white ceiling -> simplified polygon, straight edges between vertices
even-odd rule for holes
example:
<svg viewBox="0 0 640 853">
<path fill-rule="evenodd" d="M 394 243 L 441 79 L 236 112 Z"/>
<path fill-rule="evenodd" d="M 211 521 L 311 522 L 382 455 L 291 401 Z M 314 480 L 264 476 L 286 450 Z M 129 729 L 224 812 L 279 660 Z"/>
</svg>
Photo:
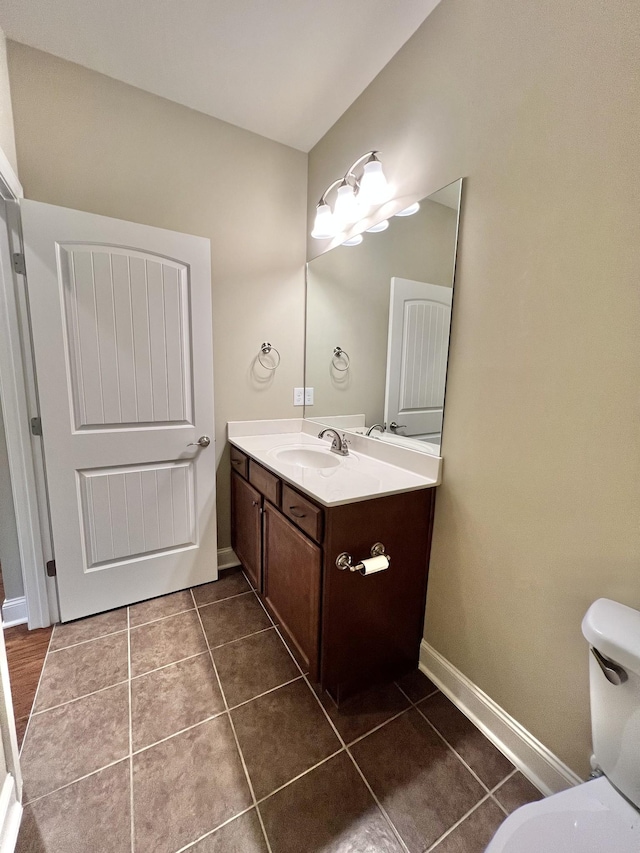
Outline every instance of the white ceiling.
<svg viewBox="0 0 640 853">
<path fill-rule="evenodd" d="M 328 130 L 428 16 L 440 0 L 52 0 L 3 0 L 0 9 L 0 24 L 7 37 L 48 52 L 307 152 Z"/>
</svg>

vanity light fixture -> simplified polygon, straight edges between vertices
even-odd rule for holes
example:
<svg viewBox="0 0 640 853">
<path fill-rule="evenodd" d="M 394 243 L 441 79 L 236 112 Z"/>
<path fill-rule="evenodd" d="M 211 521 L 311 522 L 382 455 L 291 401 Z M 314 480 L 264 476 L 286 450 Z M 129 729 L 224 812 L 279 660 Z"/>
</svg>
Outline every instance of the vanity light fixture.
<svg viewBox="0 0 640 853">
<path fill-rule="evenodd" d="M 401 217 L 414 215 L 416 213 L 420 210 L 420 204 L 417 202 L 413 204 L 396 213 L 395 216 Z"/>
<path fill-rule="evenodd" d="M 368 214 L 372 207 L 382 204 L 389 196 L 389 187 L 377 151 L 372 150 L 358 158 L 347 171 L 343 178 L 338 179 L 329 185 L 322 195 L 316 207 L 316 215 L 311 236 L 318 239 L 330 239 Z M 338 188 L 333 210 L 327 201 L 328 194 L 336 187 Z M 358 175 L 356 171 L 362 164 L 362 172 Z M 349 242 L 344 245 L 358 245 Z"/>
<path fill-rule="evenodd" d="M 348 247 L 351 246 L 355 246 L 360 244 L 363 242 L 363 238 L 362 234 L 358 234 L 340 244 Z"/>
</svg>

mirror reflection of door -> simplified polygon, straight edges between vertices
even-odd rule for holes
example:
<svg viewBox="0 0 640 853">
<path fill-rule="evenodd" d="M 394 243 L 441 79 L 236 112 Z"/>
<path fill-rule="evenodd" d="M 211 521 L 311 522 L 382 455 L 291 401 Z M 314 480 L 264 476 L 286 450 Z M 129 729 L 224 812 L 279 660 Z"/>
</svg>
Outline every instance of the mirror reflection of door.
<svg viewBox="0 0 640 853">
<path fill-rule="evenodd" d="M 391 281 L 390 295 L 388 344 L 384 418 L 387 428 L 399 435 L 423 440 L 440 445 L 441 436 L 453 288 L 395 277 Z"/>
<path fill-rule="evenodd" d="M 462 183 L 461 178 L 390 217 L 386 229 L 364 234 L 361 244 L 338 246 L 314 258 L 307 264 L 305 386 L 314 390 L 314 402 L 305 406 L 304 416 L 321 424 L 364 434 L 369 432 L 372 439 L 398 444 L 418 452 L 439 455 L 443 416 L 446 369 Z M 349 353 L 349 365 L 343 374 L 334 368 L 332 358 L 337 345 Z M 390 299 L 390 282 L 395 281 L 395 301 Z"/>
</svg>

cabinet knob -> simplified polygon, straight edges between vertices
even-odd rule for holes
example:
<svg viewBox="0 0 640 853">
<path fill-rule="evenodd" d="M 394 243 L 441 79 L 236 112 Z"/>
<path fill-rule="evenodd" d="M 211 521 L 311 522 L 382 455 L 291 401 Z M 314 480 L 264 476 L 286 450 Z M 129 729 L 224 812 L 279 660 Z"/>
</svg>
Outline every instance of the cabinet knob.
<svg viewBox="0 0 640 853">
<path fill-rule="evenodd" d="M 253 500 L 252 499 L 252 504 L 254 507 L 259 505 L 259 501 Z"/>
</svg>

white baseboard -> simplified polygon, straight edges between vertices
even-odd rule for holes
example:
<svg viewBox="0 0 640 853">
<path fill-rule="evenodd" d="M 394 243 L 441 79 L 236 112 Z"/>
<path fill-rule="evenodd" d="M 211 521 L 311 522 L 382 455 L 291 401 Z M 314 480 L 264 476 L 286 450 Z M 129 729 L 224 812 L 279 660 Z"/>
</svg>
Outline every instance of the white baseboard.
<svg viewBox="0 0 640 853">
<path fill-rule="evenodd" d="M 420 668 L 442 691 L 485 735 L 543 794 L 551 795 L 584 781 L 493 700 L 423 639 L 420 651 Z"/>
<path fill-rule="evenodd" d="M 6 628 L 21 624 L 27 623 L 28 619 L 26 600 L 25 596 L 11 599 L 6 599 L 2 605 L 2 622 L 3 628 Z"/>
<path fill-rule="evenodd" d="M 218 558 L 218 569 L 222 570 L 240 565 L 240 562 L 231 547 L 227 547 L 218 550 L 217 554 Z"/>
<path fill-rule="evenodd" d="M 23 809 L 16 796 L 15 779 L 11 774 L 7 774 L 0 792 L 0 853 L 13 853 L 17 841 Z"/>
</svg>

